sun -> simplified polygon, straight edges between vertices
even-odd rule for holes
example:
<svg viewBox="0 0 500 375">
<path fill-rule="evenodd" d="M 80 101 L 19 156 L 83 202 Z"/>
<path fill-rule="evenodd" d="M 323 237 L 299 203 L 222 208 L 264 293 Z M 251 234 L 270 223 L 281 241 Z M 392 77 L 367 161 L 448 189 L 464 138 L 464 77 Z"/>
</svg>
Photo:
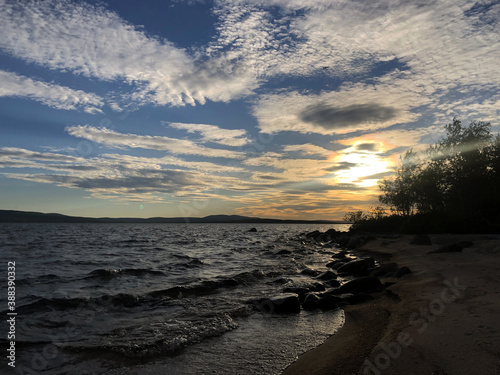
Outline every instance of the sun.
<svg viewBox="0 0 500 375">
<path fill-rule="evenodd" d="M 335 179 L 340 183 L 349 183 L 364 187 L 368 187 L 375 186 L 380 178 L 380 174 L 386 172 L 390 171 L 390 162 L 382 157 L 379 153 L 373 152 L 364 152 L 352 151 L 350 152 L 346 150 L 337 160 L 337 165 L 346 167 L 335 172 Z"/>
</svg>

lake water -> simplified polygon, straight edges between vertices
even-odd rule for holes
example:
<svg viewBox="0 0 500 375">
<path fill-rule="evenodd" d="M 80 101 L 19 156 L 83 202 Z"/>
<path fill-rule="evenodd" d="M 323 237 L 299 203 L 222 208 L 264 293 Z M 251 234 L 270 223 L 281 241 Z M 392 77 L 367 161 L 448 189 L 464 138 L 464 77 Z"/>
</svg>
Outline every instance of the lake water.
<svg viewBox="0 0 500 375">
<path fill-rule="evenodd" d="M 318 345 L 337 330 L 343 323 L 343 311 L 314 312 L 286 315 L 273 315 L 257 312 L 249 301 L 278 294 L 287 286 L 312 282 L 310 278 L 298 272 L 306 266 L 322 270 L 336 250 L 298 241 L 299 233 L 332 228 L 347 230 L 346 225 L 260 224 L 0 224 L 0 258 L 4 267 L 0 292 L 0 312 L 7 317 L 7 261 L 16 261 L 16 370 L 11 373 L 78 374 L 278 374 L 302 353 Z M 7 324 L 2 324 L 1 347 L 7 345 Z M 279 250 L 290 250 L 292 254 L 278 255 Z M 258 232 L 248 232 L 254 226 Z"/>
</svg>

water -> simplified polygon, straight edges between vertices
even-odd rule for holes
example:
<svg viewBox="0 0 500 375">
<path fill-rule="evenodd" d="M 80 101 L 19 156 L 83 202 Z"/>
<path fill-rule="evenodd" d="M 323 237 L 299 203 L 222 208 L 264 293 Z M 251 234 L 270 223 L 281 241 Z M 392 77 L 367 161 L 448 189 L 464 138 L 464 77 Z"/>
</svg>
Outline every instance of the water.
<svg viewBox="0 0 500 375">
<path fill-rule="evenodd" d="M 303 312 L 291 315 L 271 315 L 257 312 L 248 301 L 281 293 L 284 287 L 292 284 L 311 283 L 312 279 L 297 272 L 306 266 L 322 270 L 336 249 L 326 249 L 296 241 L 297 235 L 304 232 L 330 229 L 333 225 L 253 224 L 0 224 L 0 257 L 6 278 L 8 261 L 16 261 L 16 373 L 75 374 L 278 374 L 302 353 L 318 345 L 339 328 L 343 321 L 342 311 L 318 312 Z M 0 287 L 0 310 L 5 318 L 7 312 L 7 286 L 5 281 Z M 6 345 L 7 327 L 4 323 L 0 339 Z M 293 251 L 288 255 L 277 255 L 283 249 Z M 257 227 L 258 233 L 247 232 L 252 227 Z"/>
</svg>

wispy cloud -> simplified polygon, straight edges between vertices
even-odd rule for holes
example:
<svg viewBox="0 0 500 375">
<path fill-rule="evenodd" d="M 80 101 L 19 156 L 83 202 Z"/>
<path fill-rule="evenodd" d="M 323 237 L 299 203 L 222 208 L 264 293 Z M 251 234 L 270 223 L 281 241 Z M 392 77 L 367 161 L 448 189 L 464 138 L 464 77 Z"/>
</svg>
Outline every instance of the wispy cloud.
<svg viewBox="0 0 500 375">
<path fill-rule="evenodd" d="M 80 125 L 76 126 L 70 126 L 66 127 L 66 131 L 71 135 L 111 147 L 120 148 L 136 148 L 166 151 L 175 154 L 199 155 L 207 157 L 215 157 L 240 159 L 246 157 L 243 152 L 203 147 L 189 140 L 184 140 L 160 136 L 148 136 L 126 133 L 121 133 L 105 128 L 99 128 L 88 125 Z"/>
<path fill-rule="evenodd" d="M 81 109 L 90 113 L 100 112 L 104 102 L 103 98 L 95 94 L 89 93 L 79 90 L 74 90 L 70 88 L 34 80 L 30 78 L 6 71 L 0 70 L 0 97 L 17 97 L 26 98 L 41 102 L 43 104 L 57 109 L 70 110 Z"/>
<path fill-rule="evenodd" d="M 237 146 L 235 147 L 243 146 L 251 141 L 247 137 L 247 131 L 243 129 L 224 129 L 214 125 L 202 124 L 181 123 L 175 122 L 168 122 L 167 125 L 173 128 L 185 130 L 189 133 L 199 133 L 202 137 L 202 142 L 211 142 L 229 146 Z"/>
</svg>

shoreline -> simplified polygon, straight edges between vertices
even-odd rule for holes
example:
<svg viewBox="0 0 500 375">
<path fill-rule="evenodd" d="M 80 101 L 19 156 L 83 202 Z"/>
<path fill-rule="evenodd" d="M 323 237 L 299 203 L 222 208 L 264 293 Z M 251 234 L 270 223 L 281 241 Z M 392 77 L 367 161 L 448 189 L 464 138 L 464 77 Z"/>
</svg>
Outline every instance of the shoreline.
<svg viewBox="0 0 500 375">
<path fill-rule="evenodd" d="M 345 307 L 345 322 L 342 328 L 321 345 L 302 355 L 296 361 L 283 371 L 281 375 L 390 374 L 466 374 L 477 373 L 494 375 L 500 373 L 500 325 L 497 321 L 500 311 L 500 235 L 431 235 L 432 245 L 410 245 L 411 235 L 396 236 L 380 236 L 356 249 L 352 253 L 391 261 L 410 268 L 412 273 L 399 279 L 385 278 L 381 280 L 396 283 L 387 288 L 373 300 L 362 304 Z M 468 241 L 473 244 L 460 252 L 428 254 L 427 252 L 458 241 Z"/>
</svg>

